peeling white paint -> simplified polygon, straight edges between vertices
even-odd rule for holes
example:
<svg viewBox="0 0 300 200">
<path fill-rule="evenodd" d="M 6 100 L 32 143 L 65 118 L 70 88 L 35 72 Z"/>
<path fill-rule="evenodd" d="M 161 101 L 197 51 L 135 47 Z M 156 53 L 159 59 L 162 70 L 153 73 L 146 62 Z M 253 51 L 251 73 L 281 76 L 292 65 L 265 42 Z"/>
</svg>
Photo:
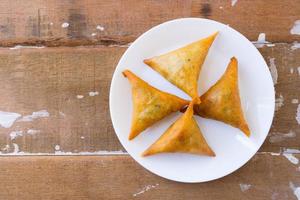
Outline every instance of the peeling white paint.
<svg viewBox="0 0 300 200">
<path fill-rule="evenodd" d="M 99 25 L 98 26 L 97 24 L 96 29 L 100 31 L 104 31 L 105 29 L 103 26 Z"/>
<path fill-rule="evenodd" d="M 63 112 L 59 111 L 59 115 L 62 117 L 65 117 L 66 116 Z"/>
<path fill-rule="evenodd" d="M 299 159 L 295 157 L 292 153 L 289 153 L 283 152 L 283 156 L 287 158 L 290 162 L 296 165 L 299 163 Z"/>
<path fill-rule="evenodd" d="M 17 121 L 19 122 L 24 122 L 33 121 L 34 119 L 41 118 L 45 118 L 50 116 L 50 115 L 47 110 L 42 110 L 34 112 L 30 115 L 23 116 L 20 120 Z"/>
<path fill-rule="evenodd" d="M 92 33 L 91 36 L 93 36 L 93 37 L 97 35 L 97 33 Z"/>
<path fill-rule="evenodd" d="M 270 154 L 273 156 L 280 156 L 282 154 L 280 153 L 271 152 Z"/>
<path fill-rule="evenodd" d="M 44 46 L 27 46 L 17 45 L 8 49 L 12 50 L 25 49 L 41 49 L 46 47 Z"/>
<path fill-rule="evenodd" d="M 2 148 L 2 151 L 8 151 L 10 147 L 10 145 L 6 144 L 4 148 Z"/>
<path fill-rule="evenodd" d="M 273 133 L 270 137 L 269 141 L 272 143 L 280 142 L 286 139 L 287 138 L 292 138 L 296 137 L 296 133 L 294 131 L 290 131 L 287 133 Z"/>
<path fill-rule="evenodd" d="M 13 140 L 18 137 L 21 136 L 23 136 L 23 131 L 12 131 L 10 134 L 10 139 Z"/>
<path fill-rule="evenodd" d="M 54 147 L 56 151 L 59 151 L 60 150 L 60 146 L 59 145 L 55 145 L 55 147 Z"/>
<path fill-rule="evenodd" d="M 275 111 L 278 111 L 284 104 L 284 99 L 282 95 L 280 93 L 279 98 L 276 98 L 275 101 Z"/>
<path fill-rule="evenodd" d="M 266 41 L 266 34 L 264 33 L 260 33 L 256 42 L 255 40 L 253 43 L 254 44 L 256 48 L 261 48 L 265 46 L 263 45 L 267 45 L 269 47 L 275 46 L 275 44 L 271 44 L 270 42 Z"/>
<path fill-rule="evenodd" d="M 159 184 L 158 183 L 154 185 L 147 185 L 142 188 L 139 192 L 133 194 L 133 197 L 135 197 L 148 191 L 152 189 L 157 187 Z"/>
<path fill-rule="evenodd" d="M 298 121 L 299 126 L 300 124 L 300 105 L 299 103 L 297 109 L 296 114 L 296 118 L 295 116 L 297 123 Z"/>
<path fill-rule="evenodd" d="M 0 111 L 0 125 L 5 128 L 10 128 L 16 120 L 20 117 L 21 117 L 21 114 L 12 112 L 8 112 Z"/>
<path fill-rule="evenodd" d="M 296 187 L 292 182 L 289 182 L 289 185 L 291 189 L 292 190 L 294 195 L 296 196 L 298 200 L 300 200 L 300 187 Z"/>
<path fill-rule="evenodd" d="M 93 92 L 92 90 L 90 93 L 89 91 L 89 96 L 94 96 L 99 95 L 99 92 L 97 91 Z"/>
<path fill-rule="evenodd" d="M 235 6 L 235 4 L 236 4 L 238 0 L 231 0 L 231 6 Z"/>
<path fill-rule="evenodd" d="M 77 96 L 76 95 L 77 99 L 81 99 L 85 97 L 82 95 L 78 95 Z"/>
<path fill-rule="evenodd" d="M 296 104 L 300 102 L 299 101 L 298 99 L 292 99 L 291 102 L 292 104 Z"/>
<path fill-rule="evenodd" d="M 63 22 L 65 23 L 62 23 L 61 27 L 64 28 L 65 28 L 69 27 L 69 23 L 67 22 Z"/>
<path fill-rule="evenodd" d="M 30 129 L 28 129 L 27 132 L 27 134 L 34 135 L 41 132 L 40 130 Z"/>
<path fill-rule="evenodd" d="M 250 189 L 251 188 L 251 184 L 247 184 L 241 183 L 240 185 L 239 183 L 241 191 L 244 192 Z"/>
<path fill-rule="evenodd" d="M 300 150 L 296 149 L 292 149 L 286 148 L 288 149 L 284 149 L 285 154 L 286 153 L 289 153 L 294 154 L 292 153 L 296 154 L 299 154 L 300 152 Z"/>
<path fill-rule="evenodd" d="M 290 31 L 291 34 L 296 35 L 300 35 L 300 20 L 296 20 L 294 23 L 294 24 L 291 30 Z"/>
<path fill-rule="evenodd" d="M 291 47 L 291 50 L 295 50 L 300 48 L 300 43 L 296 42 L 295 41 Z"/>
<path fill-rule="evenodd" d="M 271 58 L 269 59 L 270 65 L 270 70 L 272 77 L 274 85 L 278 84 L 277 83 L 278 75 L 277 69 L 275 63 L 275 58 Z"/>
</svg>

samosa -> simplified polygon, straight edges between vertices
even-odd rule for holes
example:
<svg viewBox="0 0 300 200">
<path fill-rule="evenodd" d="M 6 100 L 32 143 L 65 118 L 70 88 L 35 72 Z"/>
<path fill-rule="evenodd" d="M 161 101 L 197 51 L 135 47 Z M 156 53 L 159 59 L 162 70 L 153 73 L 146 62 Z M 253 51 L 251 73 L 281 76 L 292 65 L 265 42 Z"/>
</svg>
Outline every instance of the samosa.
<svg viewBox="0 0 300 200">
<path fill-rule="evenodd" d="M 192 100 L 187 109 L 183 115 L 168 128 L 160 138 L 145 151 L 142 155 L 144 156 L 148 156 L 159 153 L 177 153 L 175 152 L 184 153 L 195 154 L 200 155 L 215 156 L 215 154 L 211 148 L 209 147 L 198 126 L 193 116 L 193 107 L 195 100 Z"/>
<path fill-rule="evenodd" d="M 196 103 L 200 103 L 198 92 L 198 82 L 199 74 L 201 70 L 202 66 L 210 48 L 214 40 L 218 33 L 218 31 L 208 37 L 197 41 L 178 49 L 165 54 L 148 59 L 144 59 L 144 63 L 148 65 L 177 87 L 181 89 L 186 93 L 193 98 L 197 98 Z"/>
<path fill-rule="evenodd" d="M 129 136 L 129 140 L 133 139 L 143 131 L 152 125 L 156 122 L 162 119 L 171 113 L 178 111 L 188 104 L 189 102 L 185 100 L 173 95 L 159 90 L 153 87 L 135 75 L 135 74 L 128 70 L 123 71 L 123 76 L 127 77 L 130 82 L 132 87 L 133 109 L 132 121 L 131 126 L 131 130 Z"/>
<path fill-rule="evenodd" d="M 195 114 L 205 118 L 215 119 L 216 120 L 221 121 L 239 129 L 245 133 L 249 138 L 250 134 L 250 131 L 246 121 L 243 114 L 240 98 L 238 84 L 238 63 L 237 58 L 233 57 L 230 62 L 225 72 L 221 78 L 204 94 L 200 97 L 202 102 L 198 105 L 195 105 L 194 108 Z"/>
</svg>

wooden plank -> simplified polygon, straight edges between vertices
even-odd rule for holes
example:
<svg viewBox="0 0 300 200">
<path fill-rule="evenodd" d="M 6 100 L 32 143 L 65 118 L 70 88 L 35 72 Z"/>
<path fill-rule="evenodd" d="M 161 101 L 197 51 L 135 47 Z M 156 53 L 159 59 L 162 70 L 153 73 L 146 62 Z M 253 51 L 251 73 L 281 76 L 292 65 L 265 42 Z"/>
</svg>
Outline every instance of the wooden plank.
<svg viewBox="0 0 300 200">
<path fill-rule="evenodd" d="M 114 132 L 110 119 L 108 101 L 110 83 L 114 69 L 120 57 L 126 49 L 125 47 L 99 47 L 93 47 L 26 49 L 12 50 L 5 48 L 0 49 L 0 79 L 3 85 L 0 89 L 1 96 L 0 101 L 0 111 L 13 112 L 18 113 L 24 117 L 38 111 L 44 110 L 49 113 L 49 117 L 38 117 L 29 121 L 19 121 L 21 117 L 9 128 L 0 127 L 0 148 L 3 153 L 10 153 L 16 150 L 16 144 L 20 151 L 28 153 L 54 153 L 56 144 L 60 146 L 60 151 L 76 153 L 81 152 L 92 152 L 104 150 L 109 151 L 116 151 L 123 150 Z M 294 148 L 299 149 L 300 133 L 299 125 L 296 120 L 296 114 L 300 99 L 299 89 L 300 85 L 300 76 L 299 72 L 300 60 L 300 49 L 291 50 L 291 45 L 283 44 L 277 44 L 273 47 L 266 47 L 259 49 L 269 65 L 272 59 L 274 64 L 272 71 L 276 70 L 278 75 L 276 87 L 276 97 L 278 101 L 278 107 L 269 136 L 261 149 L 263 151 L 279 152 L 283 148 Z M 99 92 L 97 96 L 89 96 L 89 92 Z M 21 131 L 22 135 L 14 138 Z M 297 99 L 298 103 L 291 103 Z M 279 106 L 281 101 L 283 106 Z"/>
<path fill-rule="evenodd" d="M 230 1 L 188 0 L 177 0 L 173 1 L 167 0 L 160 1 L 154 0 L 127 0 L 121 1 L 109 0 L 101 1 L 97 0 L 75 1 L 68 1 L 52 0 L 48 1 L 36 0 L 29 1 L 25 0 L 14 1 L 6 0 L 2 0 L 0 7 L 0 46 L 13 46 L 17 44 L 30 45 L 38 44 L 52 46 L 57 46 L 64 45 L 69 46 L 99 44 L 122 44 L 131 42 L 141 34 L 153 26 L 172 19 L 184 17 L 199 17 L 213 19 L 228 24 L 242 33 L 252 41 L 257 40 L 258 35 L 262 32 L 266 33 L 268 41 L 275 42 L 291 42 L 300 39 L 300 35 L 291 35 L 290 31 L 294 25 L 295 21 L 300 19 L 300 4 L 298 0 L 288 0 L 284 1 L 276 0 L 269 0 L 265 1 L 255 0 L 248 0 L 238 1 L 233 7 Z"/>
<path fill-rule="evenodd" d="M 31 157 L 0 157 L 0 177 L 2 181 L 2 187 L 0 187 L 0 199 L 28 199 L 32 200 L 37 199 L 133 199 L 162 199 L 166 200 L 171 199 L 204 199 L 208 200 L 229 199 L 233 200 L 238 199 L 253 199 L 258 200 L 273 199 L 277 200 L 288 199 L 297 199 L 293 191 L 300 188 L 300 178 L 299 167 L 293 164 L 282 156 L 273 156 L 270 154 L 258 154 L 246 165 L 237 171 L 230 175 L 215 181 L 198 184 L 186 184 L 170 181 L 154 175 L 143 168 L 134 161 L 128 156 L 81 156 L 45 157 L 41 156 Z M 300 158 L 299 154 L 294 156 Z"/>
</svg>

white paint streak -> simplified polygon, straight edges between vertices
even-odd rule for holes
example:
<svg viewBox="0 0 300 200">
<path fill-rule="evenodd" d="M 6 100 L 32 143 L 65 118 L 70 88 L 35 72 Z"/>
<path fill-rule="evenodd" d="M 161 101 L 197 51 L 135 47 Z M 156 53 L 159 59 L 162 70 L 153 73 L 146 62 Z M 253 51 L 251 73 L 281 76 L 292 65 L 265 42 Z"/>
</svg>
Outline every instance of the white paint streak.
<svg viewBox="0 0 300 200">
<path fill-rule="evenodd" d="M 272 77 L 274 85 L 278 84 L 277 83 L 278 75 L 277 69 L 275 63 L 275 58 L 271 58 L 269 59 L 270 65 L 270 70 Z"/>
<path fill-rule="evenodd" d="M 10 139 L 13 140 L 18 137 L 21 136 L 23 136 L 23 131 L 12 131 L 10 134 Z"/>
<path fill-rule="evenodd" d="M 292 51 L 300 48 L 300 43 L 296 42 L 294 42 L 292 47 L 291 45 L 291 49 Z"/>
<path fill-rule="evenodd" d="M 292 182 L 289 182 L 289 185 L 294 194 L 297 198 L 299 200 L 300 200 L 300 187 L 296 187 Z"/>
<path fill-rule="evenodd" d="M 5 128 L 10 128 L 17 119 L 17 118 L 21 117 L 21 115 L 17 113 L 9 112 L 0 111 L 0 125 Z"/>
<path fill-rule="evenodd" d="M 140 191 L 134 194 L 133 193 L 133 197 L 135 197 L 148 191 L 151 189 L 156 188 L 159 184 L 158 183 L 154 185 L 147 185 L 143 187 Z"/>
<path fill-rule="evenodd" d="M 294 24 L 291 30 L 290 31 L 291 34 L 296 35 L 300 35 L 300 20 L 296 20 L 294 23 Z"/>
<path fill-rule="evenodd" d="M 294 72 L 294 68 L 290 68 L 290 73 L 293 74 Z"/>
<path fill-rule="evenodd" d="M 298 99 L 292 99 L 291 102 L 292 104 L 296 104 L 300 102 L 299 101 Z"/>
<path fill-rule="evenodd" d="M 50 115 L 47 110 L 42 110 L 34 112 L 30 115 L 23 116 L 20 120 L 17 121 L 19 122 L 23 122 L 21 121 L 25 122 L 32 121 L 35 119 L 40 118 L 45 118 L 50 116 Z"/>
<path fill-rule="evenodd" d="M 296 165 L 299 163 L 298 157 L 297 159 L 293 154 L 284 152 L 283 155 L 285 157 L 292 163 Z"/>
<path fill-rule="evenodd" d="M 100 31 L 104 31 L 105 29 L 103 26 L 99 25 L 98 26 L 97 24 L 96 29 Z"/>
<path fill-rule="evenodd" d="M 241 191 L 244 192 L 250 189 L 251 187 L 251 185 L 249 184 L 245 184 L 241 183 L 240 185 L 239 183 Z"/>
<path fill-rule="evenodd" d="M 65 23 L 62 23 L 61 27 L 64 28 L 65 28 L 69 27 L 69 23 L 67 22 L 63 22 Z"/>
<path fill-rule="evenodd" d="M 13 142 L 14 149 L 13 154 L 16 154 L 20 152 L 18 144 L 14 143 Z"/>
<path fill-rule="evenodd" d="M 280 156 L 282 154 L 278 153 L 271 152 L 270 154 L 273 156 Z"/>
<path fill-rule="evenodd" d="M 272 143 L 280 142 L 286 139 L 287 138 L 292 138 L 296 137 L 296 133 L 292 131 L 288 131 L 290 132 L 283 134 L 285 133 L 273 133 L 270 137 L 269 141 Z"/>
<path fill-rule="evenodd" d="M 93 37 L 97 35 L 97 33 L 92 33 L 91 36 L 93 36 Z"/>
<path fill-rule="evenodd" d="M 93 92 L 92 90 L 90 93 L 89 91 L 89 96 L 94 96 L 99 95 L 99 92 L 97 91 Z"/>
<path fill-rule="evenodd" d="M 299 125 L 300 125 L 300 105 L 299 103 L 297 109 L 296 113 L 296 117 L 295 117 Z"/>
<path fill-rule="evenodd" d="M 275 101 L 275 111 L 278 111 L 284 104 L 284 99 L 282 95 L 280 93 L 279 98 L 276 98 Z"/>
<path fill-rule="evenodd" d="M 78 95 L 77 96 L 76 95 L 77 99 L 81 99 L 85 97 L 82 95 Z"/>
<path fill-rule="evenodd" d="M 27 129 L 27 134 L 34 135 L 41 132 L 40 130 L 30 129 L 28 131 Z"/>
<path fill-rule="evenodd" d="M 17 45 L 8 49 L 12 50 L 25 49 L 41 49 L 46 47 L 44 46 L 27 46 Z"/>
<path fill-rule="evenodd" d="M 235 4 L 236 4 L 238 0 L 231 0 L 231 6 L 235 6 Z"/>
</svg>

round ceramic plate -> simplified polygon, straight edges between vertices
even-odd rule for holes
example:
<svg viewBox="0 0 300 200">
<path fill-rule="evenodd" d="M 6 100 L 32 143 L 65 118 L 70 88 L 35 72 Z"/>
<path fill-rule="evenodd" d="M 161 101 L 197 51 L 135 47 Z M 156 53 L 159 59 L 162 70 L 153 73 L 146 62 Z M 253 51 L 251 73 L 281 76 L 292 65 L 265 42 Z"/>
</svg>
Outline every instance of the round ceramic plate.
<svg viewBox="0 0 300 200">
<path fill-rule="evenodd" d="M 140 36 L 126 51 L 119 62 L 113 76 L 110 92 L 110 111 L 114 129 L 120 141 L 129 154 L 140 164 L 151 172 L 168 179 L 181 182 L 203 182 L 217 179 L 233 172 L 246 163 L 258 150 L 266 138 L 273 119 L 275 102 L 273 82 L 267 66 L 262 56 L 252 43 L 241 34 L 228 26 L 212 20 L 193 18 L 185 18 L 166 22 L 151 29 Z M 209 51 L 201 71 L 199 79 L 199 91 L 201 95 L 212 86 L 223 74 L 232 56 L 237 57 L 239 64 L 239 87 L 244 114 L 251 130 L 250 138 L 246 137 L 240 130 L 220 122 L 195 116 L 199 126 L 208 143 L 216 154 L 216 157 L 210 157 L 176 153 L 170 154 L 159 154 L 147 157 L 141 157 L 142 152 L 158 139 L 171 124 L 183 114 L 178 112 L 167 117 L 146 130 L 133 140 L 129 142 L 128 135 L 130 130 L 132 111 L 131 85 L 128 80 L 122 76 L 122 70 L 129 69 L 151 85 L 159 89 L 186 99 L 190 99 L 187 95 L 170 83 L 142 62 L 144 59 L 165 53 L 210 35 L 216 31 L 220 32 Z"/>
</svg>

